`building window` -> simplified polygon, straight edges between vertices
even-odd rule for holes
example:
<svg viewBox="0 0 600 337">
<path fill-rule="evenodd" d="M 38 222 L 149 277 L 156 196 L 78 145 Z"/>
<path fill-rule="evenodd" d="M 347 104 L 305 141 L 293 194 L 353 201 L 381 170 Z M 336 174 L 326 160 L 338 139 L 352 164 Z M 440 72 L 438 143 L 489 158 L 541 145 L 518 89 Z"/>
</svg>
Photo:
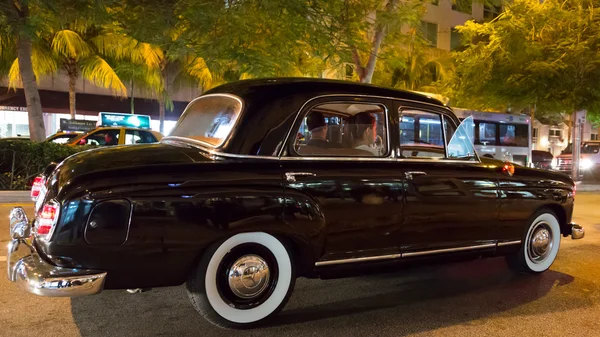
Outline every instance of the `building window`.
<svg viewBox="0 0 600 337">
<path fill-rule="evenodd" d="M 451 33 L 450 40 L 451 46 L 451 50 L 454 50 L 458 48 L 462 45 L 462 34 L 459 32 L 454 28 L 452 28 Z"/>
<path fill-rule="evenodd" d="M 500 15 L 502 11 L 502 6 L 488 5 L 484 5 L 484 20 L 486 21 L 490 21 L 494 19 Z"/>
<path fill-rule="evenodd" d="M 434 23 L 430 23 L 428 22 L 422 21 L 421 26 L 421 33 L 423 38 L 429 42 L 431 46 L 437 46 L 438 25 Z"/>
<path fill-rule="evenodd" d="M 537 138 L 538 136 L 538 128 L 533 128 L 532 132 L 532 136 L 533 138 Z"/>
<path fill-rule="evenodd" d="M 549 132 L 549 136 L 561 137 L 562 133 L 562 130 L 555 129 L 551 129 Z"/>
<path fill-rule="evenodd" d="M 468 14 L 472 14 L 472 0 L 455 0 L 457 1 L 453 1 L 452 7 L 452 11 L 453 10 Z"/>
<path fill-rule="evenodd" d="M 594 133 L 596 134 L 591 134 L 591 140 L 595 141 L 600 140 L 599 135 L 598 133 Z"/>
</svg>

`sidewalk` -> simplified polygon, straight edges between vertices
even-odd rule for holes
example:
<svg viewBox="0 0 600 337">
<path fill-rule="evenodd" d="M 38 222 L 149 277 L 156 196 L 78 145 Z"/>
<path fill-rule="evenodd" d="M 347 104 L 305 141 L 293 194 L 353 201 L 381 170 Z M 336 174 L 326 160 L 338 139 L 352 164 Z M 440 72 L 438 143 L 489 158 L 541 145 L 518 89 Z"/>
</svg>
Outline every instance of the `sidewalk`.
<svg viewBox="0 0 600 337">
<path fill-rule="evenodd" d="M 30 191 L 0 191 L 0 203 L 23 203 L 24 205 L 28 205 L 33 202 L 32 201 L 30 195 Z"/>
<path fill-rule="evenodd" d="M 580 182 L 576 182 L 577 190 L 577 192 L 600 192 L 600 183 L 594 183 Z"/>
</svg>

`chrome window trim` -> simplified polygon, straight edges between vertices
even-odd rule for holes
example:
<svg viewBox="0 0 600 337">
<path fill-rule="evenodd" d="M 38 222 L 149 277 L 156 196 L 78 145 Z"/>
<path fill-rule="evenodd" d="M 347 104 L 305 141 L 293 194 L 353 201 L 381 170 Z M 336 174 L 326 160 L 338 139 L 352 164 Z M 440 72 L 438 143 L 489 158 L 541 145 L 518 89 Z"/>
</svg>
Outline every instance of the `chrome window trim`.
<svg viewBox="0 0 600 337">
<path fill-rule="evenodd" d="M 235 132 L 237 127 L 245 108 L 245 105 L 242 99 L 238 96 L 233 94 L 225 93 L 216 93 L 212 94 L 202 95 L 190 101 L 182 113 L 180 117 L 177 122 L 178 125 L 180 120 L 192 105 L 198 101 L 202 99 L 214 97 L 227 97 L 235 100 L 240 103 L 240 109 L 236 119 L 230 131 L 226 137 L 218 145 L 214 145 L 203 141 L 191 139 L 186 137 L 176 136 L 167 136 L 162 138 L 160 142 L 171 139 L 188 142 L 192 142 L 208 148 L 215 149 L 222 147 L 230 138 Z"/>
<path fill-rule="evenodd" d="M 333 157 L 324 156 L 312 157 L 314 158 L 344 158 L 367 159 L 381 159 L 396 158 L 396 153 L 391 147 L 389 122 L 390 116 L 388 107 L 385 103 L 377 102 L 353 102 L 346 100 L 342 99 L 340 100 L 331 101 L 321 104 L 340 103 L 345 103 L 366 104 L 375 105 L 383 108 L 385 118 L 386 136 L 386 155 L 379 157 L 373 157 L 351 156 L 340 157 L 332 156 Z M 281 149 L 280 148 L 280 153 L 279 158 L 299 158 L 310 157 L 312 156 L 303 156 L 297 153 L 295 149 L 294 150 L 296 156 L 292 157 L 284 157 L 282 150 L 285 150 L 287 142 L 287 135 L 285 140 Z M 290 129 L 288 132 L 288 136 L 290 135 L 296 124 L 301 113 L 306 105 L 305 103 L 298 112 Z M 320 106 L 315 104 L 311 109 Z"/>
<path fill-rule="evenodd" d="M 353 263 L 384 260 L 395 259 L 409 257 L 429 255 L 452 252 L 467 251 L 490 248 L 495 248 L 500 244 L 496 243 L 492 243 L 490 244 L 484 244 L 471 246 L 457 247 L 444 249 L 428 250 L 413 252 L 393 254 L 374 256 L 352 258 L 333 260 L 317 261 L 314 266 L 316 267 L 332 265 Z M 516 242 L 515 240 L 510 243 Z"/>
<path fill-rule="evenodd" d="M 375 95 L 353 94 L 344 93 L 342 94 L 331 94 L 316 96 L 311 98 L 304 103 L 297 112 L 292 124 L 285 138 L 284 137 L 283 145 L 278 154 L 277 157 L 282 157 L 286 146 L 293 129 L 297 122 L 298 118 L 300 114 L 305 108 L 308 104 L 315 100 L 323 98 L 334 97 L 349 97 L 372 98 L 383 99 L 387 100 L 396 101 L 401 101 L 422 104 L 443 109 L 451 113 L 455 116 L 452 110 L 448 107 L 444 105 L 438 105 L 427 102 L 416 101 L 409 99 L 404 99 L 396 97 L 381 96 Z"/>
<path fill-rule="evenodd" d="M 455 162 L 474 162 L 469 160 L 470 161 L 448 159 L 448 140 L 446 136 L 446 131 L 443 124 L 446 118 L 454 124 L 455 132 L 461 124 L 456 125 L 454 120 L 453 120 L 443 113 L 437 109 L 432 108 L 426 109 L 407 106 L 400 105 L 398 109 L 398 114 L 401 119 L 402 114 L 402 110 L 406 110 L 411 109 L 424 112 L 432 113 L 440 115 L 441 124 L 443 137 L 444 141 L 444 147 L 445 157 L 446 161 Z M 475 148 L 475 146 L 473 143 L 473 147 L 475 158 L 475 162 L 481 163 L 481 160 Z M 451 109 L 447 107 L 443 107 L 442 110 L 450 111 L 456 117 Z M 401 147 L 400 138 L 398 144 L 400 150 Z"/>
</svg>

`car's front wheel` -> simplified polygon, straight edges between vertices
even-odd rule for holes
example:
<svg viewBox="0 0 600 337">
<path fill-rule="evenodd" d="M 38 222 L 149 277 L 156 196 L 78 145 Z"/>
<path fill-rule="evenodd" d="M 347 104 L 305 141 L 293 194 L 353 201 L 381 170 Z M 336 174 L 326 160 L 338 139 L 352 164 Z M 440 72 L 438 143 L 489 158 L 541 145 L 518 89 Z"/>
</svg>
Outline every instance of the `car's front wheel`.
<svg viewBox="0 0 600 337">
<path fill-rule="evenodd" d="M 215 325 L 228 328 L 241 328 L 257 324 L 281 310 L 287 301 L 293 289 L 295 282 L 294 266 L 288 250 L 280 240 L 270 234 L 259 232 L 237 234 L 222 242 L 213 245 L 205 252 L 197 268 L 190 277 L 187 283 L 187 289 L 189 297 L 194 307 L 202 316 Z"/>
<path fill-rule="evenodd" d="M 536 215 L 525 233 L 524 240 L 518 253 L 506 257 L 508 265 L 513 269 L 520 272 L 531 273 L 540 273 L 548 270 L 555 260 L 560 246 L 561 236 L 560 226 L 555 214 L 549 210 L 543 210 Z"/>
</svg>

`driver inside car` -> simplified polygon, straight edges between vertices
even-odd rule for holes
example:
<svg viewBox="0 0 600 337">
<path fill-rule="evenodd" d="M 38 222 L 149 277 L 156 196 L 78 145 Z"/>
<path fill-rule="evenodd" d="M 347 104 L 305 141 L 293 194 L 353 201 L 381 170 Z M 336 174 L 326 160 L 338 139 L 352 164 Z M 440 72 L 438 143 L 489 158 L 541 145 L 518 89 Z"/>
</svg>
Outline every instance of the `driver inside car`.
<svg viewBox="0 0 600 337">
<path fill-rule="evenodd" d="M 342 144 L 330 142 L 327 138 L 328 127 L 325 121 L 323 114 L 315 111 L 310 114 L 307 119 L 307 125 L 311 135 L 310 140 L 305 144 L 308 146 L 312 146 L 322 148 L 342 148 Z"/>
</svg>

